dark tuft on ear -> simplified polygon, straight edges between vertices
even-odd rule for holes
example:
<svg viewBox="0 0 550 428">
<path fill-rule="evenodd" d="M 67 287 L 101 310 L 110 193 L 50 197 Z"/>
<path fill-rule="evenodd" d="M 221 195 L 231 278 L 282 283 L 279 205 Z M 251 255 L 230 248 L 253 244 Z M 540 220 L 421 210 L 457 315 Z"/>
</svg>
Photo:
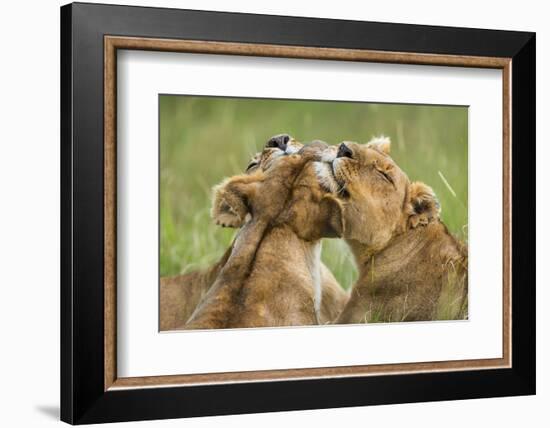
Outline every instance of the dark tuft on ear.
<svg viewBox="0 0 550 428">
<path fill-rule="evenodd" d="M 408 215 L 408 227 L 415 228 L 418 226 L 426 225 L 432 221 L 439 219 L 440 211 L 440 204 L 432 188 L 421 182 L 414 182 L 409 185 L 408 194 L 409 201 L 407 213 Z"/>
<path fill-rule="evenodd" d="M 420 214 L 427 211 L 431 210 L 440 211 L 440 205 L 438 199 L 433 194 L 434 198 L 435 199 L 431 200 L 423 199 L 415 201 L 414 210 L 416 214 Z"/>
</svg>

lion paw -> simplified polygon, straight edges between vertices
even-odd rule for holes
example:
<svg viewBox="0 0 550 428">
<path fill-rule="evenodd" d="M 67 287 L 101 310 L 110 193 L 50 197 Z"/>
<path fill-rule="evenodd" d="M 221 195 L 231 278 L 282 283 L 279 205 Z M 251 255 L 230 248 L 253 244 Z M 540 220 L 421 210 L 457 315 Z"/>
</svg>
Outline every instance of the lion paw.
<svg viewBox="0 0 550 428">
<path fill-rule="evenodd" d="M 244 223 L 247 212 L 246 206 L 242 202 L 242 200 L 231 193 L 221 191 L 217 191 L 215 196 L 212 209 L 212 216 L 216 224 L 223 227 L 240 228 Z"/>
<path fill-rule="evenodd" d="M 214 217 L 215 219 L 215 223 L 220 226 L 225 227 L 238 228 L 242 226 L 243 220 L 240 215 L 227 204 L 222 204 L 219 208 L 217 212 Z"/>
</svg>

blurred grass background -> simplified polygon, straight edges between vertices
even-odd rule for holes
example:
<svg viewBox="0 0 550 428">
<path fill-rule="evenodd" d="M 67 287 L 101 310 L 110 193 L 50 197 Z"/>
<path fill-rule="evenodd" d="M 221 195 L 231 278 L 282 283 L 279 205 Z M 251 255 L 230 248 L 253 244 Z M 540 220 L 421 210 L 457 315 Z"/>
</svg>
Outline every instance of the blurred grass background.
<svg viewBox="0 0 550 428">
<path fill-rule="evenodd" d="M 468 208 L 468 111 L 466 107 L 384 104 L 340 102 L 226 98 L 171 95 L 160 95 L 160 276 L 179 274 L 205 267 L 217 260 L 232 241 L 235 231 L 215 226 L 209 217 L 211 188 L 225 177 L 244 172 L 251 156 L 262 148 L 268 138 L 276 134 L 287 133 L 304 142 L 319 139 L 335 145 L 343 140 L 366 142 L 373 136 L 384 134 L 392 139 L 392 157 L 411 179 L 423 181 L 432 187 L 438 196 L 442 207 L 442 218 L 450 231 L 462 240 L 467 240 Z M 326 239 L 323 245 L 322 259 L 345 289 L 350 288 L 357 276 L 351 254 L 342 240 Z"/>
</svg>

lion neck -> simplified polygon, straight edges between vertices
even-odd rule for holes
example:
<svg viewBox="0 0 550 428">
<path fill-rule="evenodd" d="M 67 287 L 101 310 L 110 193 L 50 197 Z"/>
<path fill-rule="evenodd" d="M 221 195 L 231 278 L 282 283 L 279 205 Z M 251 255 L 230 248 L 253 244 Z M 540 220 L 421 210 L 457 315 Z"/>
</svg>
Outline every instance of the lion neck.
<svg viewBox="0 0 550 428">
<path fill-rule="evenodd" d="M 315 313 L 319 322 L 322 289 L 321 282 L 321 240 L 306 240 L 299 236 L 292 227 L 284 224 L 274 227 L 268 231 L 257 252 L 254 270 L 263 272 L 266 267 L 270 267 L 274 270 L 272 282 L 291 283 L 295 280 L 300 284 L 301 291 L 309 294 L 314 303 Z M 254 284 L 248 284 L 252 295 L 254 292 Z M 297 291 L 294 285 L 291 290 L 287 290 L 289 294 Z"/>
<path fill-rule="evenodd" d="M 262 235 L 259 241 L 243 236 L 242 229 L 235 241 L 243 241 L 234 243 L 234 248 L 240 248 L 243 242 L 247 244 L 243 255 L 233 252 L 200 306 L 196 310 L 186 328 L 191 329 L 241 327 L 252 327 L 262 323 L 262 314 L 256 312 L 256 305 L 249 303 L 260 301 L 265 302 L 267 306 L 265 310 L 269 313 L 275 312 L 270 306 L 276 305 L 279 299 L 264 297 L 272 293 L 278 293 L 279 287 L 287 287 L 284 292 L 286 298 L 299 300 L 310 305 L 313 300 L 315 310 L 314 315 L 319 322 L 321 298 L 320 241 L 304 241 L 287 225 L 279 225 L 275 227 L 251 227 Z M 305 295 L 309 296 L 306 300 L 302 299 Z M 269 278 L 265 277 L 269 272 Z"/>
<path fill-rule="evenodd" d="M 355 241 L 350 241 L 349 244 L 355 256 L 359 271 L 359 277 L 352 290 L 351 296 L 336 323 L 365 323 L 367 315 L 372 309 L 385 319 L 397 316 L 397 320 L 409 319 L 414 320 L 429 320 L 442 285 L 451 278 L 459 278 L 459 285 L 467 273 L 467 253 L 463 246 L 449 234 L 443 223 L 435 221 L 426 225 L 411 229 L 395 237 L 382 249 L 375 251 Z"/>
<path fill-rule="evenodd" d="M 435 221 L 427 225 L 409 229 L 393 237 L 384 248 L 375 250 L 354 240 L 347 241 L 354 255 L 359 271 L 359 282 L 375 287 L 393 278 L 406 276 L 421 275 L 419 269 L 411 269 L 411 266 L 415 266 L 422 260 L 430 260 L 431 265 L 444 267 L 448 261 L 462 256 L 461 252 L 457 247 L 457 242 L 448 232 L 444 224 L 439 221 Z"/>
</svg>

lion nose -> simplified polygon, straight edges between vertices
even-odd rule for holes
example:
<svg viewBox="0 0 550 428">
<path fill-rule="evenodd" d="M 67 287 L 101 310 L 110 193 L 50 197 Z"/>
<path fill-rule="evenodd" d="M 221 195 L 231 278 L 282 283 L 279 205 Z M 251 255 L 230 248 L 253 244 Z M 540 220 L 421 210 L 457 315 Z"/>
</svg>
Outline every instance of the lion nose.
<svg viewBox="0 0 550 428">
<path fill-rule="evenodd" d="M 337 154 L 337 157 L 346 157 L 351 158 L 353 157 L 353 153 L 351 149 L 344 143 L 341 143 L 339 146 Z"/>
<path fill-rule="evenodd" d="M 291 137 L 287 134 L 281 134 L 271 138 L 267 143 L 266 146 L 268 148 L 278 148 L 283 151 L 286 151 L 288 142 L 290 141 Z"/>
</svg>

